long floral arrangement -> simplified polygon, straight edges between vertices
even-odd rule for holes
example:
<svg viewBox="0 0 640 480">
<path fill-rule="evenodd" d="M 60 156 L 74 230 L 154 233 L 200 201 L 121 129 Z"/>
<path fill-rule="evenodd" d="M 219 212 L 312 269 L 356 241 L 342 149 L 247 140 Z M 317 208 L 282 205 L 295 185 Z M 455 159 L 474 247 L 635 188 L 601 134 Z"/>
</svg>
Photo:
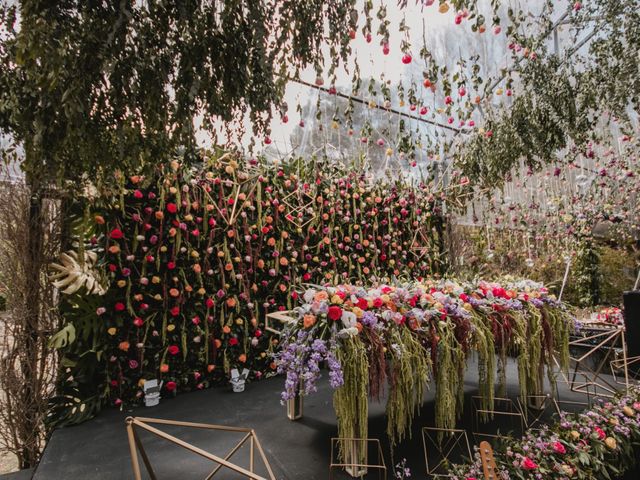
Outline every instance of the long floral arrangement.
<svg viewBox="0 0 640 480">
<path fill-rule="evenodd" d="M 553 383 L 553 356 L 557 355 L 563 368 L 568 365 L 568 338 L 574 322 L 569 310 L 540 284 L 525 280 L 520 281 L 460 283 L 439 280 L 401 285 L 383 285 L 371 288 L 346 285 L 309 288 L 302 296 L 302 305 L 295 310 L 298 321 L 286 328 L 276 360 L 279 372 L 286 375 L 283 400 L 314 392 L 321 373 L 320 364 L 328 364 L 330 385 L 335 388 L 334 401 L 340 436 L 346 438 L 366 438 L 368 398 L 380 399 L 388 385 L 387 432 L 392 442 L 402 439 L 410 428 L 412 419 L 422 402 L 425 387 L 433 378 L 436 391 L 436 425 L 452 429 L 462 409 L 464 372 L 470 352 L 478 351 L 479 386 L 485 409 L 492 409 L 497 373 L 500 387 L 504 385 L 506 355 L 512 354 L 517 357 L 521 394 L 525 396 L 540 391 L 545 367 Z"/>
<path fill-rule="evenodd" d="M 521 439 L 512 439 L 494 452 L 500 480 L 521 479 L 555 479 L 564 480 L 573 479 L 616 478 L 635 463 L 634 448 L 640 441 L 640 391 L 636 387 L 627 394 L 612 401 L 600 402 L 590 409 L 576 414 L 562 413 L 558 422 L 551 426 L 544 426 L 539 430 L 528 430 Z M 475 480 L 482 477 L 482 463 L 477 451 L 472 463 L 463 465 L 454 465 L 451 472 L 453 480 Z"/>
</svg>

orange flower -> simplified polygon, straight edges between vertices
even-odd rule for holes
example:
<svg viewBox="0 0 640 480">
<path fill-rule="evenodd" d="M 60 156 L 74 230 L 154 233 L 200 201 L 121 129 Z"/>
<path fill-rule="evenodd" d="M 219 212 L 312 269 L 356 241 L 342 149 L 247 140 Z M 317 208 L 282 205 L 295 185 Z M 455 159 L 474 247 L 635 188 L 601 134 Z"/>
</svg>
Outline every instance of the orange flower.
<svg viewBox="0 0 640 480">
<path fill-rule="evenodd" d="M 129 342 L 128 341 L 124 341 L 120 343 L 118 348 L 123 351 L 127 352 L 129 350 L 130 346 Z"/>
<path fill-rule="evenodd" d="M 276 242 L 275 238 L 271 237 L 267 240 L 267 242 L 268 246 L 272 246 L 271 247 L 275 246 Z"/>
<path fill-rule="evenodd" d="M 277 367 L 276 363 L 274 362 L 273 361 L 270 365 L 270 368 L 273 370 L 275 370 Z"/>
<path fill-rule="evenodd" d="M 233 265 L 231 263 L 227 263 L 224 268 L 225 268 L 226 271 L 230 271 L 233 270 Z"/>
<path fill-rule="evenodd" d="M 229 326 L 227 325 L 225 325 L 222 330 L 224 334 L 229 334 L 231 330 Z"/>
<path fill-rule="evenodd" d="M 314 296 L 314 300 L 317 301 L 323 301 L 328 299 L 328 294 L 326 291 L 322 290 L 323 291 L 318 291 Z"/>
<path fill-rule="evenodd" d="M 232 308 L 236 306 L 236 299 L 233 297 L 229 298 L 228 298 L 226 302 L 228 307 Z"/>
<path fill-rule="evenodd" d="M 265 264 L 264 260 L 260 259 L 259 259 L 257 263 L 257 267 L 261 269 L 263 269 L 265 265 Z"/>
<path fill-rule="evenodd" d="M 176 236 L 177 232 L 178 231 L 174 228 L 170 228 L 168 234 L 169 232 L 169 236 L 172 237 Z"/>
<path fill-rule="evenodd" d="M 227 232 L 227 236 L 230 238 L 233 238 L 235 235 L 235 230 L 230 230 Z"/>
<path fill-rule="evenodd" d="M 287 266 L 289 262 L 288 261 L 286 257 L 280 257 L 280 258 L 279 262 L 281 266 Z"/>
<path fill-rule="evenodd" d="M 130 177 L 130 181 L 134 184 L 136 184 L 140 182 L 141 178 L 139 175 L 134 175 Z"/>
<path fill-rule="evenodd" d="M 166 373 L 169 372 L 169 365 L 167 364 L 161 364 L 160 368 L 160 372 L 162 373 Z"/>
<path fill-rule="evenodd" d="M 216 348 L 219 349 L 222 345 L 222 343 L 220 339 L 215 339 L 214 342 Z"/>
<path fill-rule="evenodd" d="M 285 284 L 281 284 L 280 283 L 279 288 L 281 291 L 281 292 L 285 292 L 287 290 L 287 286 Z"/>
<path fill-rule="evenodd" d="M 240 354 L 238 358 L 238 361 L 241 363 L 245 363 L 247 359 L 246 354 Z"/>
<path fill-rule="evenodd" d="M 190 292 L 192 292 L 193 288 L 191 287 L 193 286 L 187 285 L 183 288 L 185 288 L 185 291 Z"/>
<path fill-rule="evenodd" d="M 101 225 L 105 224 L 105 218 L 100 215 L 95 215 L 94 219 L 96 223 Z"/>
<path fill-rule="evenodd" d="M 303 324 L 304 328 L 309 328 L 316 324 L 316 318 L 313 314 L 308 314 L 303 316 Z"/>
<path fill-rule="evenodd" d="M 156 211 L 155 214 L 155 218 L 159 220 L 163 219 L 164 215 L 165 214 L 161 211 Z"/>
<path fill-rule="evenodd" d="M 267 216 L 265 219 L 265 223 L 270 224 L 273 222 L 273 218 L 271 216 Z"/>
<path fill-rule="evenodd" d="M 110 249 L 108 249 L 111 254 L 116 254 L 120 252 L 120 247 L 117 245 L 113 245 L 108 248 Z"/>
<path fill-rule="evenodd" d="M 363 326 L 360 322 L 356 322 L 355 326 L 360 334 L 361 331 L 362 333 Z"/>
<path fill-rule="evenodd" d="M 169 290 L 169 292 L 170 296 L 174 297 L 178 297 L 180 294 L 179 290 L 173 288 Z"/>
<path fill-rule="evenodd" d="M 194 266 L 192 267 L 195 273 L 201 273 L 201 266 L 198 264 L 194 264 L 196 265 L 192 265 Z"/>
</svg>

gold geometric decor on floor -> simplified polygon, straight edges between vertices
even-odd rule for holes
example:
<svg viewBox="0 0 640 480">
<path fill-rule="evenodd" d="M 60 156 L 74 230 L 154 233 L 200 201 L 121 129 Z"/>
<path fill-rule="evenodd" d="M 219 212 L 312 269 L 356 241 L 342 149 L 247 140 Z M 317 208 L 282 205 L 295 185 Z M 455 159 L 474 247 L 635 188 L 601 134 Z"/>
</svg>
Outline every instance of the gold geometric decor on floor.
<svg viewBox="0 0 640 480">
<path fill-rule="evenodd" d="M 434 427 L 423 427 L 422 432 L 423 448 L 427 475 L 431 478 L 441 478 L 452 477 L 449 473 L 450 465 L 459 462 L 461 458 L 472 458 L 471 450 L 466 430 L 460 429 L 449 429 Z"/>
<path fill-rule="evenodd" d="M 251 480 L 276 480 L 272 470 L 254 430 L 247 428 L 242 428 L 208 424 L 137 417 L 127 417 L 126 425 L 135 480 L 142 480 L 138 453 L 142 459 L 150 479 L 156 480 L 157 478 L 136 429 L 142 429 L 202 457 L 206 458 L 216 465 L 210 473 L 204 479 L 209 480 L 224 467 Z M 150 424 L 164 425 L 213 430 L 219 432 L 245 433 L 244 437 L 223 457 L 217 456 L 154 427 Z M 249 444 L 249 465 L 247 469 L 232 462 L 231 458 L 247 443 Z M 254 449 L 256 449 L 268 474 L 268 479 L 254 472 Z"/>
</svg>

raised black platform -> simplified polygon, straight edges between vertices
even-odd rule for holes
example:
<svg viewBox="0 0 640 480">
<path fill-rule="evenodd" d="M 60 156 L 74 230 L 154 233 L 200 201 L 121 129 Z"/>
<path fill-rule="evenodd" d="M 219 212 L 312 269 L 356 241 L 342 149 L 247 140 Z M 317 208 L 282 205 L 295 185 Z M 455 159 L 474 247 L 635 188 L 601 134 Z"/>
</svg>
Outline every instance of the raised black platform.
<svg viewBox="0 0 640 480">
<path fill-rule="evenodd" d="M 54 433 L 34 476 L 34 480 L 118 479 L 133 478 L 129 449 L 125 426 L 125 417 L 132 415 L 254 428 L 278 479 L 328 479 L 329 475 L 330 438 L 338 435 L 332 403 L 332 392 L 325 380 L 320 383 L 318 393 L 305 399 L 303 419 L 293 422 L 286 418 L 284 407 L 280 405 L 279 397 L 283 382 L 283 378 L 273 378 L 248 385 L 244 393 L 236 394 L 229 389 L 221 388 L 181 395 L 174 399 L 164 400 L 158 407 L 140 408 L 126 412 L 111 410 L 104 411 L 99 417 L 82 425 L 60 429 Z M 142 433 L 142 440 L 160 478 L 204 478 L 213 469 L 210 462 L 147 433 Z M 433 424 L 433 392 L 428 392 L 420 416 L 414 419 L 413 438 L 405 441 L 396 448 L 395 461 L 406 458 L 415 478 L 426 478 L 420 428 Z M 240 439 L 238 435 L 217 433 L 209 431 L 168 427 L 164 430 L 212 453 L 222 455 Z M 373 402 L 370 407 L 369 436 L 382 440 L 388 466 L 392 465 L 385 433 L 384 406 Z M 477 393 L 476 366 L 470 364 L 465 385 L 466 399 L 465 414 L 459 425 L 472 431 L 471 396 Z M 514 397 L 518 394 L 517 374 L 513 365 L 509 365 L 507 394 Z M 561 399 L 578 401 L 582 396 L 567 391 L 566 387 L 561 386 Z M 236 474 L 221 472 L 215 478 L 241 478 Z M 640 478 L 635 470 L 627 475 L 628 480 Z"/>
</svg>

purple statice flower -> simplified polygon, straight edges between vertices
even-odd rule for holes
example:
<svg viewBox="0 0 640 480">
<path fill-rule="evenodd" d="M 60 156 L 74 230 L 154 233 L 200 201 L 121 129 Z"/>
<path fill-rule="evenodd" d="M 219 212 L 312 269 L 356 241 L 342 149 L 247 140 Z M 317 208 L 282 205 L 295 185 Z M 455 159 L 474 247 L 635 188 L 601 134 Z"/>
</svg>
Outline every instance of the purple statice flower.
<svg viewBox="0 0 640 480">
<path fill-rule="evenodd" d="M 370 327 L 374 327 L 378 322 L 377 316 L 372 312 L 368 311 L 365 311 L 362 316 L 361 321 L 362 325 Z"/>
</svg>

